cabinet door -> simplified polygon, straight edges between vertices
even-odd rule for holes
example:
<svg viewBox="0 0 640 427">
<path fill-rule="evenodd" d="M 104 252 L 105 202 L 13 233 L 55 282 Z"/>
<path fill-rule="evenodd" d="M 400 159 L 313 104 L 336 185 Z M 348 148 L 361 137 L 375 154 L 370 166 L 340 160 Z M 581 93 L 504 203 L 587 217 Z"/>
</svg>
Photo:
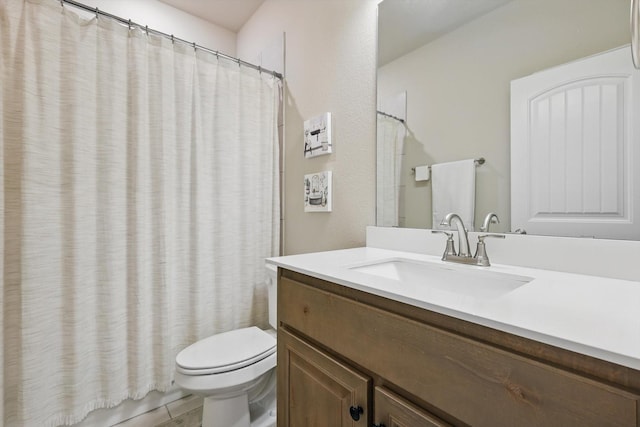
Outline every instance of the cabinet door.
<svg viewBox="0 0 640 427">
<path fill-rule="evenodd" d="M 398 396 L 383 388 L 376 387 L 374 401 L 375 412 L 374 419 L 374 425 L 382 427 L 444 427 L 449 425 L 423 410 L 411 404 Z"/>
<path fill-rule="evenodd" d="M 344 426 L 369 427 L 369 408 L 368 401 L 371 380 L 325 353 L 281 329 L 278 332 L 278 427 L 339 427 Z"/>
</svg>

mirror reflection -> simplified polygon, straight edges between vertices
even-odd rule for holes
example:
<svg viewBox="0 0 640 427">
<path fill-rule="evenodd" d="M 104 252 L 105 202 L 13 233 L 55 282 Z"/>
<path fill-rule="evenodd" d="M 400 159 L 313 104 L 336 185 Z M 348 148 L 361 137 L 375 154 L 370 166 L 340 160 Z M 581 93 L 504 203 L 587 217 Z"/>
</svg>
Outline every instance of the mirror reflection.
<svg viewBox="0 0 640 427">
<path fill-rule="evenodd" d="M 510 101 L 510 82 L 530 74 L 615 48 L 629 43 L 629 1 L 622 0 L 383 0 L 379 6 L 378 110 L 383 114 L 378 113 L 377 225 L 419 228 L 436 228 L 433 219 L 431 165 L 464 160 L 485 158 L 484 164 L 475 168 L 475 210 L 472 221 L 478 231 L 486 215 L 495 211 L 501 223 L 491 225 L 491 231 L 511 232 Z"/>
</svg>

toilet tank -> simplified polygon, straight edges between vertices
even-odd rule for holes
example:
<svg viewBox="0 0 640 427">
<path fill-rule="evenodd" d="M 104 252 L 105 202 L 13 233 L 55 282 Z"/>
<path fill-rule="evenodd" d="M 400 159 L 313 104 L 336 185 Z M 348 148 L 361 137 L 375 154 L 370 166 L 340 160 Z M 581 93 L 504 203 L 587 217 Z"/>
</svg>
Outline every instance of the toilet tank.
<svg viewBox="0 0 640 427">
<path fill-rule="evenodd" d="M 269 323 L 273 328 L 277 330 L 277 266 L 270 264 L 266 264 L 267 276 L 268 302 Z"/>
</svg>

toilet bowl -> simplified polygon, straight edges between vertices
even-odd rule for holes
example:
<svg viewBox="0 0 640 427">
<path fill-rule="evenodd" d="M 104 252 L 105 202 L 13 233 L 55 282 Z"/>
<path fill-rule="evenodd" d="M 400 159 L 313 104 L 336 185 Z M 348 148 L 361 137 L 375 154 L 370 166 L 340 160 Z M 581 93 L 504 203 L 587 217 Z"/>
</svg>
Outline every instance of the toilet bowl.
<svg viewBox="0 0 640 427">
<path fill-rule="evenodd" d="M 176 357 L 175 383 L 185 391 L 204 397 L 202 427 L 275 427 L 276 345 L 276 332 L 272 329 L 266 331 L 253 326 L 217 334 L 201 340 L 182 350 Z M 268 265 L 269 279 L 269 321 L 272 326 L 276 326 L 276 278 L 275 267 Z"/>
</svg>

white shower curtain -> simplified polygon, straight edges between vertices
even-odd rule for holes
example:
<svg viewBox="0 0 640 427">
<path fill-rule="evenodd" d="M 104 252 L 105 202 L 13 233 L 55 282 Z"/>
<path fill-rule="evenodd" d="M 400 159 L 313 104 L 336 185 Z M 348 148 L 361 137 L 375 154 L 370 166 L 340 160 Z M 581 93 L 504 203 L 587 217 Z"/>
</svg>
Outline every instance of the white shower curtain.
<svg viewBox="0 0 640 427">
<path fill-rule="evenodd" d="M 264 257 L 276 255 L 279 247 L 278 149 L 276 119 L 279 85 L 272 77 L 186 45 L 131 29 L 105 18 L 85 20 L 53 0 L 0 0 L 1 97 L 0 108 L 0 247 L 4 248 L 0 264 L 0 340 L 0 424 L 7 426 L 51 426 L 78 422 L 92 409 L 115 405 L 127 398 L 141 398 L 152 389 L 167 390 L 172 383 L 175 354 L 186 345 L 211 334 L 251 324 L 266 325 Z"/>
<path fill-rule="evenodd" d="M 376 226 L 395 227 L 399 225 L 399 204 L 402 164 L 404 148 L 404 140 L 406 133 L 404 124 L 398 120 L 378 113 L 377 118 L 377 188 Z"/>
</svg>

